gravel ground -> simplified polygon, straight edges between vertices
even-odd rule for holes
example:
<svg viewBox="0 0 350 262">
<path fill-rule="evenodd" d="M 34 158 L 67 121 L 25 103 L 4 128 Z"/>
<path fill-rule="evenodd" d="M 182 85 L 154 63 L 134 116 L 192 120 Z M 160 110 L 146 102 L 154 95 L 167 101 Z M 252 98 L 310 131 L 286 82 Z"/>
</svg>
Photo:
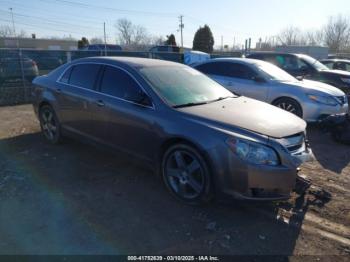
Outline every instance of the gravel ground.
<svg viewBox="0 0 350 262">
<path fill-rule="evenodd" d="M 333 142 L 328 135 L 321 132 L 314 127 L 308 130 L 312 148 L 317 160 L 301 166 L 301 174 L 312 184 L 300 183 L 288 202 L 274 203 L 255 203 L 229 200 L 204 207 L 186 206 L 173 199 L 165 190 L 160 180 L 148 170 L 122 155 L 110 153 L 92 146 L 69 140 L 62 145 L 56 146 L 46 143 L 39 131 L 39 127 L 31 106 L 0 107 L 0 254 L 65 254 L 185 254 L 246 255 L 291 255 L 290 261 L 350 261 L 350 182 L 350 147 Z"/>
</svg>

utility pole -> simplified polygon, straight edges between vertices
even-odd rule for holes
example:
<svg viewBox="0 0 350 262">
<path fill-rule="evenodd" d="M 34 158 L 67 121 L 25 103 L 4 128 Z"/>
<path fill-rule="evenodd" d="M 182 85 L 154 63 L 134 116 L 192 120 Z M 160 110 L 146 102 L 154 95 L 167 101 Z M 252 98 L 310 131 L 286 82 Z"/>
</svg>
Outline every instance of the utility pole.
<svg viewBox="0 0 350 262">
<path fill-rule="evenodd" d="M 183 49 L 183 28 L 184 30 L 183 17 L 185 16 L 181 15 L 180 14 L 179 20 L 180 18 L 180 24 L 179 26 L 181 34 L 181 46 Z"/>
<path fill-rule="evenodd" d="M 223 36 L 221 36 L 221 51 L 225 50 L 224 49 L 223 42 Z"/>
<path fill-rule="evenodd" d="M 107 50 L 106 35 L 105 23 L 105 21 L 103 25 L 104 27 L 104 51 L 106 57 L 107 55 Z"/>
<path fill-rule="evenodd" d="M 16 45 L 18 49 L 19 47 L 19 40 L 17 36 L 16 35 L 15 23 L 14 20 L 13 9 L 12 7 L 10 8 L 9 9 L 11 13 L 12 23 L 13 30 L 12 28 L 13 32 L 13 37 L 17 38 L 16 39 Z"/>
</svg>

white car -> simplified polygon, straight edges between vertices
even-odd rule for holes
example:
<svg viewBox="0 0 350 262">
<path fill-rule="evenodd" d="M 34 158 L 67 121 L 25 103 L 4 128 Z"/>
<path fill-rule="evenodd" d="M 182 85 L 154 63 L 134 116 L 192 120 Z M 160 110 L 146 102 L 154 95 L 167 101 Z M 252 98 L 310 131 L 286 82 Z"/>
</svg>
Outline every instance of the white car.
<svg viewBox="0 0 350 262">
<path fill-rule="evenodd" d="M 204 73 L 224 86 L 232 92 L 266 102 L 291 112 L 309 122 L 314 122 L 323 118 L 329 115 L 336 114 L 348 113 L 348 100 L 344 92 L 337 88 L 330 85 L 319 82 L 308 80 L 299 80 L 272 64 L 259 60 L 243 58 L 221 58 L 213 59 L 196 65 L 193 67 Z"/>
</svg>

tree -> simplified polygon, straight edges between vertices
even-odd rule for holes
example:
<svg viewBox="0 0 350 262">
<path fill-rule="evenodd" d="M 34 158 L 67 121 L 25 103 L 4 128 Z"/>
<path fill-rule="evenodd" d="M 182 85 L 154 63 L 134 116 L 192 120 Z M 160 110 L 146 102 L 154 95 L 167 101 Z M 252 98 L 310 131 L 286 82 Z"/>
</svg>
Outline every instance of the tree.
<svg viewBox="0 0 350 262">
<path fill-rule="evenodd" d="M 298 27 L 290 26 L 281 31 L 277 37 L 281 45 L 305 45 L 306 43 L 306 41 L 303 35 Z"/>
<path fill-rule="evenodd" d="M 89 42 L 91 43 L 89 44 L 104 44 L 104 42 L 101 38 L 95 37 L 93 38 L 91 38 Z"/>
<path fill-rule="evenodd" d="M 78 49 L 82 49 L 89 46 L 89 41 L 86 37 L 82 37 L 82 39 L 80 40 L 78 40 Z"/>
<path fill-rule="evenodd" d="M 325 25 L 323 29 L 324 37 L 324 41 L 331 51 L 336 52 L 346 49 L 350 43 L 350 24 L 348 19 L 340 15 L 336 16 L 338 17 L 330 17 L 327 24 Z"/>
<path fill-rule="evenodd" d="M 208 53 L 210 53 L 213 51 L 214 41 L 214 39 L 211 30 L 208 25 L 204 25 L 204 27 L 200 27 L 195 34 L 193 42 L 193 50 L 196 50 Z"/>
<path fill-rule="evenodd" d="M 0 28 L 0 37 L 9 37 L 14 36 L 14 33 L 12 27 L 11 27 L 7 25 L 1 25 Z"/>
<path fill-rule="evenodd" d="M 116 27 L 119 32 L 119 40 L 121 44 L 126 45 L 131 45 L 132 40 L 132 36 L 134 33 L 134 27 L 131 21 L 130 21 L 126 19 L 119 19 L 116 23 L 115 27 Z"/>
<path fill-rule="evenodd" d="M 174 34 L 169 34 L 171 35 L 167 35 L 167 40 L 163 43 L 166 45 L 177 46 L 177 45 L 176 41 L 175 36 Z"/>
<path fill-rule="evenodd" d="M 23 30 L 22 30 L 18 33 L 15 34 L 15 33 L 12 27 L 8 25 L 1 25 L 0 28 L 0 37 L 17 37 L 22 38 L 27 37 L 27 33 Z"/>
</svg>

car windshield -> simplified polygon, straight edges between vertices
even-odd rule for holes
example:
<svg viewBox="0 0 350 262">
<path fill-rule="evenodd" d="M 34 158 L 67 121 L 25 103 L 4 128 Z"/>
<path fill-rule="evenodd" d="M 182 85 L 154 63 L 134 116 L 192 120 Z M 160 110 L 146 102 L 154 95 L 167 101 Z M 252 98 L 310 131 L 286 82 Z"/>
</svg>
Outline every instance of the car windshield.
<svg viewBox="0 0 350 262">
<path fill-rule="evenodd" d="M 184 66 L 158 66 L 156 67 L 145 67 L 140 69 L 141 75 L 148 80 L 154 90 L 170 105 L 176 107 L 196 105 L 208 103 L 235 96 L 235 95 L 216 82 L 194 69 Z"/>
<path fill-rule="evenodd" d="M 299 57 L 311 66 L 315 68 L 316 70 L 320 71 L 325 70 L 329 70 L 329 68 L 323 64 L 321 63 L 317 60 L 309 56 L 303 55 Z"/>
<path fill-rule="evenodd" d="M 264 77 L 270 80 L 276 81 L 289 82 L 298 81 L 293 76 L 289 74 L 285 71 L 274 65 L 269 63 L 258 63 L 260 64 L 256 64 L 259 71 Z"/>
</svg>

